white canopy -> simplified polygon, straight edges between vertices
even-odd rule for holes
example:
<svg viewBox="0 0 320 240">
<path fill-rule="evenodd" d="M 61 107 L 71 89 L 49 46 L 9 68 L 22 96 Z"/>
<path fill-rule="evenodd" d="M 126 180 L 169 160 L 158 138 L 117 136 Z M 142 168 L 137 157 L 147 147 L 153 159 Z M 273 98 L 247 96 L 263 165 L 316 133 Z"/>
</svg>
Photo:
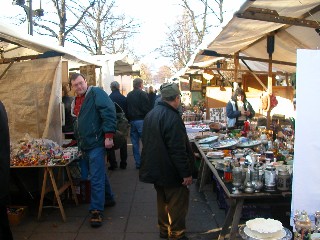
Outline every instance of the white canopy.
<svg viewBox="0 0 320 240">
<path fill-rule="evenodd" d="M 65 47 L 58 46 L 53 41 L 50 45 L 49 41 L 52 39 L 44 38 L 41 36 L 33 36 L 25 34 L 20 34 L 15 28 L 15 26 L 0 24 L 0 48 L 3 52 L 3 58 L 16 58 L 33 55 L 37 55 L 45 53 L 54 55 L 54 51 L 65 59 L 70 61 L 69 66 L 70 68 L 74 68 L 80 65 L 91 65 L 103 66 L 106 61 L 113 64 L 112 68 L 114 71 L 111 75 L 117 76 L 120 75 L 126 75 L 139 74 L 139 66 L 135 65 L 133 60 L 126 54 L 119 54 L 90 56 L 92 55 L 79 54 Z"/>
<path fill-rule="evenodd" d="M 53 43 L 49 44 L 47 39 L 37 36 L 33 36 L 25 34 L 20 34 L 15 28 L 15 26 L 1 24 L 0 25 L 0 48 L 3 52 L 3 58 L 16 58 L 33 55 L 37 55 L 50 52 L 53 54 L 53 51 L 58 53 L 59 55 L 68 60 L 81 64 L 90 64 L 99 65 L 99 63 L 92 61 L 88 60 L 87 56 L 81 56 L 72 52 L 64 47 L 58 46 Z"/>
<path fill-rule="evenodd" d="M 268 59 L 267 46 L 267 35 L 273 33 L 275 37 L 274 42 L 274 51 L 272 55 L 273 60 L 283 61 L 291 63 L 296 63 L 296 53 L 297 49 L 320 49 L 320 37 L 315 28 L 295 25 L 296 23 L 294 19 L 290 25 L 272 22 L 266 17 L 264 21 L 241 18 L 236 16 L 240 16 L 249 9 L 267 9 L 277 11 L 272 13 L 276 19 L 276 12 L 280 16 L 310 20 L 319 22 L 320 16 L 320 4 L 319 0 L 301 0 L 297 1 L 287 0 L 259 0 L 253 1 L 247 0 L 242 6 L 232 19 L 223 29 L 215 39 L 208 45 L 206 50 L 210 50 L 212 56 L 201 55 L 204 49 L 199 49 L 194 58 L 189 62 L 189 66 L 193 65 L 201 67 L 210 66 L 212 62 L 216 61 L 219 54 L 233 54 L 239 52 L 240 55 L 264 59 Z M 272 64 L 277 69 L 290 73 L 295 72 L 296 67 L 291 65 L 283 64 Z M 260 66 L 261 70 L 265 70 L 265 67 Z M 252 61 L 245 60 L 248 64 Z M 255 15 L 254 10 L 250 14 Z M 215 56 L 214 52 L 218 53 Z"/>
</svg>

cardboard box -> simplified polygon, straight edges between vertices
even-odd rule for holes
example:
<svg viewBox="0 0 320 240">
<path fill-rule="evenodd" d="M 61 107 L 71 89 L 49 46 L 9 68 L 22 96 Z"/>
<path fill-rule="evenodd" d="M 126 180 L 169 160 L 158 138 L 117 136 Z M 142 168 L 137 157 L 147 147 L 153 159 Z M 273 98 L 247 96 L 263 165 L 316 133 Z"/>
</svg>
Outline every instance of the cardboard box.
<svg viewBox="0 0 320 240">
<path fill-rule="evenodd" d="M 27 216 L 27 211 L 28 207 L 26 206 L 9 206 L 8 205 L 7 210 L 8 215 L 9 223 L 11 226 L 16 226 L 20 224 L 23 219 Z"/>
</svg>

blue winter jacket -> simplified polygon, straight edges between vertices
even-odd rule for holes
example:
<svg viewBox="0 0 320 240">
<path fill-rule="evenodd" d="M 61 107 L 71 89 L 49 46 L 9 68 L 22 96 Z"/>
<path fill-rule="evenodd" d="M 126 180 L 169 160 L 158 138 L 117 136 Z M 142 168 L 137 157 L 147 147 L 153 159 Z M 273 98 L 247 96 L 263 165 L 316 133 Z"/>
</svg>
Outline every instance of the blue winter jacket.
<svg viewBox="0 0 320 240">
<path fill-rule="evenodd" d="M 116 113 L 114 104 L 106 92 L 99 88 L 90 86 L 87 91 L 85 97 L 84 101 L 81 107 L 79 114 L 74 123 L 74 133 L 76 138 L 78 142 L 78 147 L 82 150 L 89 150 L 98 147 L 104 147 L 105 133 L 115 133 L 116 129 Z M 73 100 L 72 107 L 72 115 L 74 108 L 75 102 Z"/>
</svg>

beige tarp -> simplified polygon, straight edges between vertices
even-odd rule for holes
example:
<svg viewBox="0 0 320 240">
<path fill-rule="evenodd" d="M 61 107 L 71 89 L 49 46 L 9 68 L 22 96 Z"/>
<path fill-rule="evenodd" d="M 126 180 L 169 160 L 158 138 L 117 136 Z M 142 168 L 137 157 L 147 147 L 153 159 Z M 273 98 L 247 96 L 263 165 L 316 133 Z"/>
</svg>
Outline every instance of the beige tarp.
<svg viewBox="0 0 320 240">
<path fill-rule="evenodd" d="M 233 54 L 237 52 L 244 56 L 259 58 L 268 59 L 269 55 L 266 49 L 267 44 L 267 40 L 266 36 L 270 33 L 275 34 L 274 51 L 272 55 L 272 59 L 287 62 L 296 63 L 296 53 L 297 49 L 319 49 L 320 45 L 319 35 L 314 28 L 289 25 L 265 21 L 261 21 L 249 19 L 244 19 L 234 16 L 216 37 L 207 45 L 206 49 L 214 51 L 221 54 Z M 249 7 L 259 8 L 272 10 L 276 10 L 279 15 L 294 18 L 299 18 L 305 14 L 308 16 L 304 19 L 318 21 L 320 17 L 320 11 L 311 14 L 310 11 L 320 4 L 319 0 L 306 0 L 300 1 L 278 0 L 267 0 L 253 1 L 247 0 L 237 13 L 243 13 Z M 205 67 L 210 65 L 219 59 L 218 57 L 201 55 L 203 47 L 198 49 L 188 65 L 200 66 Z M 273 64 L 274 68 L 284 72 L 292 73 L 296 71 L 296 67 L 287 65 Z M 266 71 L 268 65 L 265 63 L 257 67 L 252 66 L 254 62 L 246 60 L 246 63 L 254 70 Z M 267 67 L 261 68 L 262 65 Z"/>
<path fill-rule="evenodd" d="M 40 59 L 24 62 L 15 62 L 0 81 L 0 99 L 5 105 L 8 115 L 11 141 L 13 142 L 22 138 L 27 134 L 35 138 L 48 138 L 61 144 L 62 137 L 60 113 L 61 91 L 61 57 L 53 57 L 55 58 Z M 8 65 L 3 63 L 0 67 L 0 73 L 3 73 L 5 69 Z"/>
</svg>

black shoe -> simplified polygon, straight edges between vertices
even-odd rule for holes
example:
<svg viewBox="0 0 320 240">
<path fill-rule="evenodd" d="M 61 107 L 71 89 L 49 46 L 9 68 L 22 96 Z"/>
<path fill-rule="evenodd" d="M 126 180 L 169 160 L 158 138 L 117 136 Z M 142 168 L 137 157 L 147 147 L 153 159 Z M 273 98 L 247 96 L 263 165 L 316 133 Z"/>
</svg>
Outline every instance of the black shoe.
<svg viewBox="0 0 320 240">
<path fill-rule="evenodd" d="M 169 239 L 168 233 L 161 233 L 160 231 L 159 237 L 162 239 Z"/>
<path fill-rule="evenodd" d="M 170 238 L 170 240 L 189 240 L 189 238 L 185 236 L 180 237 L 176 238 L 177 237 L 173 238 Z"/>
<path fill-rule="evenodd" d="M 189 238 L 185 236 L 181 237 L 176 239 L 177 240 L 189 240 Z"/>
<path fill-rule="evenodd" d="M 102 226 L 103 216 L 101 212 L 97 210 L 93 210 L 92 212 L 91 210 L 91 217 L 90 221 L 91 227 L 96 228 Z"/>
<path fill-rule="evenodd" d="M 111 166 L 107 168 L 109 169 L 107 170 L 114 170 L 119 167 L 115 166 Z"/>
<path fill-rule="evenodd" d="M 122 169 L 126 169 L 127 164 L 125 163 L 121 164 L 123 163 L 120 163 L 120 168 Z"/>
<path fill-rule="evenodd" d="M 113 200 L 106 200 L 104 206 L 105 207 L 111 207 L 115 206 L 116 202 Z"/>
</svg>

